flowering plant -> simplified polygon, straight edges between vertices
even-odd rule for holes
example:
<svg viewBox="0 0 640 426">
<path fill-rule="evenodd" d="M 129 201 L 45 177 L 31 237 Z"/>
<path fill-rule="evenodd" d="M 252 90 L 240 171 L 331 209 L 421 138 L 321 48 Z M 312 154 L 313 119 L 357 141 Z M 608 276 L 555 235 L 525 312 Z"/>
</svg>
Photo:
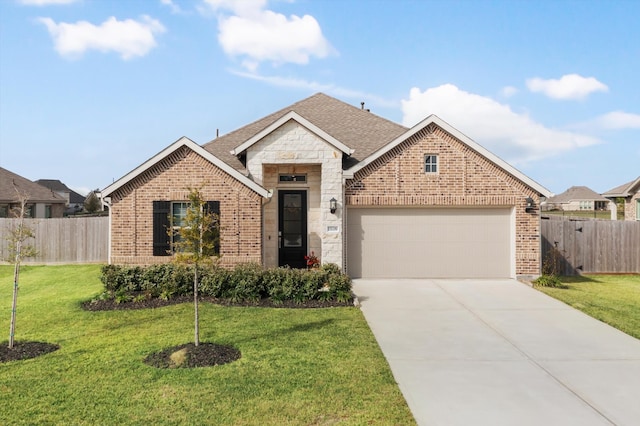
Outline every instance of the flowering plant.
<svg viewBox="0 0 640 426">
<path fill-rule="evenodd" d="M 313 251 L 312 251 L 310 255 L 303 256 L 306 262 L 306 264 L 308 269 L 314 269 L 319 268 L 320 264 L 320 263 L 319 259 L 315 255 Z"/>
</svg>

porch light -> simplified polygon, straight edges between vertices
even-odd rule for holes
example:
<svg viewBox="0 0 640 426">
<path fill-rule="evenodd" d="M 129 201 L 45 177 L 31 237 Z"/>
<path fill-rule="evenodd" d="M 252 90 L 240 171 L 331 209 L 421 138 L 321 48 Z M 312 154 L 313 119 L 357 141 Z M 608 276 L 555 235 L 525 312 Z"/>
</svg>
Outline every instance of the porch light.
<svg viewBox="0 0 640 426">
<path fill-rule="evenodd" d="M 337 200 L 334 198 L 333 197 L 330 201 L 330 212 L 334 215 L 337 209 Z"/>
<path fill-rule="evenodd" d="M 525 212 L 529 213 L 535 210 L 535 206 L 534 201 L 531 197 L 527 197 L 526 200 Z"/>
</svg>

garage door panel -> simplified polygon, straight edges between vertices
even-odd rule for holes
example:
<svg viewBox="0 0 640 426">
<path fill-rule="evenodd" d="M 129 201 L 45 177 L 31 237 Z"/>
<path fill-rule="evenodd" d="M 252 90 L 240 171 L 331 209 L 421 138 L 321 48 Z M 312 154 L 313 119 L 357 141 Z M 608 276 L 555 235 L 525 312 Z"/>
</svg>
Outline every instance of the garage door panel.
<svg viewBox="0 0 640 426">
<path fill-rule="evenodd" d="M 366 208 L 362 209 L 350 209 L 348 213 L 348 270 L 353 277 L 460 277 L 510 277 L 511 253 L 511 209 L 426 209 Z"/>
</svg>

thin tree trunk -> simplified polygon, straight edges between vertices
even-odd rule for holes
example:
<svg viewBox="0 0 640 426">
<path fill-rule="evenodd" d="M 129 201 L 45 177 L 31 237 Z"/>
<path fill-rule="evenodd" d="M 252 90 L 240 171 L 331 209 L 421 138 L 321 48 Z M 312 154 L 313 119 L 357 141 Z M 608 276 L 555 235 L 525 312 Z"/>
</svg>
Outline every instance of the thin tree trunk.
<svg viewBox="0 0 640 426">
<path fill-rule="evenodd" d="M 19 285 L 19 277 L 21 256 L 22 236 L 24 220 L 24 216 L 22 213 L 18 231 L 18 237 L 16 243 L 16 249 L 14 269 L 14 282 L 12 306 L 10 326 L 9 344 L 8 346 L 10 350 L 14 347 L 14 341 L 16 320 L 17 302 L 17 297 Z"/>
<path fill-rule="evenodd" d="M 199 321 L 198 298 L 198 280 L 197 261 L 194 264 L 194 296 L 195 318 L 195 332 L 194 330 L 195 338 L 195 346 L 199 346 Z"/>
</svg>

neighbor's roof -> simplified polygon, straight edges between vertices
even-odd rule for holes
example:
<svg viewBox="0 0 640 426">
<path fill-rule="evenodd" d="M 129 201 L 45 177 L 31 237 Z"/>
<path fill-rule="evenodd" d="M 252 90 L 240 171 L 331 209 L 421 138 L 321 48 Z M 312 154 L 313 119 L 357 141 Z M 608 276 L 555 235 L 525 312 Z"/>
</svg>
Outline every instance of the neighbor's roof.
<svg viewBox="0 0 640 426">
<path fill-rule="evenodd" d="M 6 169 L 0 167 L 0 202 L 14 203 L 18 201 L 16 189 L 28 197 L 29 202 L 64 203 L 66 203 L 66 200 L 48 188 L 31 181 Z"/>
<path fill-rule="evenodd" d="M 626 183 L 610 190 L 602 194 L 603 196 L 608 197 L 627 197 L 632 195 L 634 188 L 640 187 L 640 176 L 638 178 L 632 181 Z"/>
<path fill-rule="evenodd" d="M 354 152 L 351 159 L 355 163 L 365 158 L 409 129 L 403 126 L 378 116 L 366 110 L 353 106 L 321 93 L 317 93 L 232 132 L 217 138 L 203 145 L 205 149 L 231 166 L 238 170 L 244 171 L 244 165 L 231 152 L 291 112 L 303 118 Z"/>
<path fill-rule="evenodd" d="M 610 201 L 601 195 L 586 186 L 572 186 L 564 192 L 552 197 L 547 200 L 548 203 L 567 203 L 573 201 Z"/>
<path fill-rule="evenodd" d="M 75 204 L 84 203 L 85 197 L 69 188 L 63 183 L 59 180 L 49 179 L 39 179 L 34 182 L 46 187 L 56 192 L 65 192 L 69 193 L 69 203 Z"/>
</svg>

